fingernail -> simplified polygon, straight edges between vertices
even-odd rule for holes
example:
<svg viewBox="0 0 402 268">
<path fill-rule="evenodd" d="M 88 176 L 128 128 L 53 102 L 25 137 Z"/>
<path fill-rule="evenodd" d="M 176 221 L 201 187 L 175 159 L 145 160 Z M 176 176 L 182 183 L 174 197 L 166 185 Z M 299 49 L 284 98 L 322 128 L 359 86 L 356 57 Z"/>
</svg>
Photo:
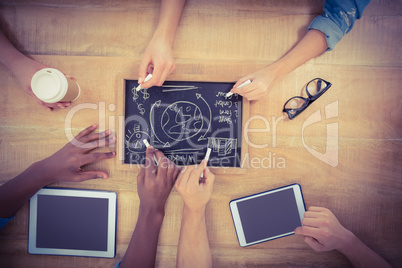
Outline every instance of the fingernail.
<svg viewBox="0 0 402 268">
<path fill-rule="evenodd" d="M 96 178 L 104 178 L 104 176 L 99 174 L 98 175 L 97 173 Z"/>
<path fill-rule="evenodd" d="M 141 84 L 143 80 L 143 78 L 141 77 L 138 78 L 138 83 Z"/>
</svg>

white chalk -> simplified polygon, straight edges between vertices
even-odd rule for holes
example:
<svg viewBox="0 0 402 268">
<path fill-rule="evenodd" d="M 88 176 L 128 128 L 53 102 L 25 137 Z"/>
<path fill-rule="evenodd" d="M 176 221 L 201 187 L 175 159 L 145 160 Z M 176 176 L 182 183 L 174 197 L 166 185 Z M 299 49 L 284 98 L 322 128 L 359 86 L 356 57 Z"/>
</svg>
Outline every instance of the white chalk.
<svg viewBox="0 0 402 268">
<path fill-rule="evenodd" d="M 152 78 L 152 74 L 148 74 L 143 83 L 147 82 L 148 81 Z M 141 86 L 141 84 L 137 86 L 136 91 L 138 91 L 142 89 Z"/>
<path fill-rule="evenodd" d="M 210 156 L 211 150 L 211 148 L 207 148 L 207 150 L 206 154 L 204 158 L 204 161 L 205 159 L 207 163 L 208 161 Z M 199 176 L 202 178 L 203 178 L 203 173 Z"/>
<path fill-rule="evenodd" d="M 145 139 L 144 138 L 143 142 L 147 148 L 150 146 L 149 142 Z M 159 165 L 158 161 L 154 153 L 153 156 L 156 166 L 157 165 Z"/>
<path fill-rule="evenodd" d="M 251 83 L 251 80 L 248 80 L 246 81 L 237 87 L 238 88 L 240 88 L 246 85 Z M 226 97 L 229 97 L 235 93 L 229 92 L 226 94 Z"/>
<path fill-rule="evenodd" d="M 211 148 L 207 148 L 207 151 L 204 159 L 208 162 L 210 156 L 211 150 Z"/>
<path fill-rule="evenodd" d="M 143 142 L 147 148 L 148 147 L 150 146 L 150 145 L 146 139 L 144 139 Z"/>
</svg>

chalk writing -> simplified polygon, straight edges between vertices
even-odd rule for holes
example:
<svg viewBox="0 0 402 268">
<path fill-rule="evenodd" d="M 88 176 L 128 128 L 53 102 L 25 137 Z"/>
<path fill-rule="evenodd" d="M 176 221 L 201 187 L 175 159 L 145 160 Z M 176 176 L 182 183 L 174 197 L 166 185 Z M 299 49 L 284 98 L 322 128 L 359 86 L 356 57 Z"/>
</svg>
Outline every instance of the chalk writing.
<svg viewBox="0 0 402 268">
<path fill-rule="evenodd" d="M 236 167 L 240 166 L 241 131 L 242 97 L 234 93 L 229 99 L 225 94 L 233 87 L 233 83 L 181 82 L 174 82 L 168 81 L 161 87 L 154 87 L 136 92 L 135 88 L 139 85 L 136 80 L 126 80 L 125 119 L 125 164 L 143 164 L 146 150 L 142 140 L 146 139 L 156 148 L 162 151 L 167 158 L 180 165 L 199 164 L 205 155 L 207 147 L 211 148 L 210 162 L 217 166 L 231 166 Z"/>
</svg>

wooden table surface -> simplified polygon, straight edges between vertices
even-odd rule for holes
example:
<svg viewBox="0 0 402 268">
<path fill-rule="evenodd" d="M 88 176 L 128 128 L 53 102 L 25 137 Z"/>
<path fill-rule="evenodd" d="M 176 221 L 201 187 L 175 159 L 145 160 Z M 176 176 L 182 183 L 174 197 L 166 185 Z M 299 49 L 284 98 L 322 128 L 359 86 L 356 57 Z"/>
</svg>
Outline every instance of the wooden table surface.
<svg viewBox="0 0 402 268">
<path fill-rule="evenodd" d="M 344 226 L 396 267 L 402 267 L 402 112 L 401 37 L 402 1 L 373 0 L 353 29 L 332 51 L 308 62 L 275 85 L 266 100 L 251 102 L 249 129 L 262 130 L 245 133 L 253 146 L 249 146 L 249 159 L 255 162 L 244 175 L 217 175 L 213 196 L 207 208 L 207 226 L 214 267 L 332 267 L 349 266 L 347 259 L 337 252 L 316 253 L 306 245 L 301 237 L 295 235 L 244 248 L 239 247 L 228 205 L 231 199 L 298 182 L 303 189 L 306 206 L 321 206 L 331 209 Z M 141 57 L 157 25 L 160 5 L 158 0 L 127 1 L 123 0 L 36 0 L 2 0 L 0 5 L 0 26 L 18 49 L 38 61 L 75 77 L 83 89 L 81 97 L 68 109 L 48 112 L 24 92 L 14 76 L 0 64 L 0 184 L 10 180 L 34 162 L 49 156 L 68 142 L 66 133 L 75 133 L 96 122 L 102 128 L 118 129 L 119 107 L 124 103 L 117 97 L 119 78 L 125 74 L 136 77 Z M 315 16 L 321 13 L 324 1 L 308 0 L 235 1 L 189 0 L 185 7 L 173 46 L 177 69 L 176 75 L 186 78 L 198 77 L 209 80 L 220 76 L 234 81 L 277 60 L 298 42 Z M 118 193 L 117 251 L 115 259 L 58 256 L 30 255 L 27 251 L 28 225 L 28 203 L 23 207 L 9 225 L 0 231 L 0 267 L 112 267 L 122 259 L 136 223 L 139 203 L 136 186 L 137 170 L 122 170 L 118 158 L 91 165 L 88 169 L 102 169 L 110 174 L 110 179 L 52 185 L 59 187 L 110 190 Z M 157 255 L 157 267 L 174 267 L 181 220 L 182 200 L 174 188 L 166 204 L 166 215 L 161 231 Z M 293 121 L 281 120 L 283 103 L 289 98 L 299 94 L 307 82 L 316 77 L 324 78 L 333 84 L 332 88 Z M 308 121 L 318 110 L 322 119 L 308 126 Z M 327 143 L 332 159 L 324 161 Z"/>
</svg>

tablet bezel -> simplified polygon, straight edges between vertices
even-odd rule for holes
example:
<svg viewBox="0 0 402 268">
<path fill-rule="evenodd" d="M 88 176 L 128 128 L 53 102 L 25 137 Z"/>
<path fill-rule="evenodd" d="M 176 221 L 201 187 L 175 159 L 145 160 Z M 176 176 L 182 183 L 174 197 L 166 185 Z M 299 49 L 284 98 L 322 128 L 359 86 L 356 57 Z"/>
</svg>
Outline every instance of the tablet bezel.
<svg viewBox="0 0 402 268">
<path fill-rule="evenodd" d="M 29 228 L 28 251 L 31 254 L 59 255 L 76 256 L 95 257 L 114 258 L 116 250 L 116 229 L 117 207 L 117 195 L 115 192 L 94 190 L 50 188 L 43 188 L 36 193 L 30 200 L 29 217 Z M 72 197 L 97 198 L 108 199 L 108 219 L 107 250 L 105 251 L 86 250 L 68 249 L 42 248 L 36 247 L 37 231 L 37 219 L 38 199 L 38 195 L 63 196 Z"/>
<path fill-rule="evenodd" d="M 229 204 L 236 232 L 240 246 L 244 247 L 264 242 L 286 236 L 294 234 L 294 231 L 263 239 L 249 243 L 247 243 L 245 237 L 242 224 L 237 205 L 237 203 L 247 200 L 256 198 L 270 194 L 276 193 L 284 190 L 293 189 L 294 196 L 296 201 L 297 208 L 300 218 L 300 222 L 302 222 L 306 210 L 304 200 L 302 193 L 301 187 L 298 183 L 282 187 L 259 193 L 252 195 L 232 200 Z"/>
</svg>

